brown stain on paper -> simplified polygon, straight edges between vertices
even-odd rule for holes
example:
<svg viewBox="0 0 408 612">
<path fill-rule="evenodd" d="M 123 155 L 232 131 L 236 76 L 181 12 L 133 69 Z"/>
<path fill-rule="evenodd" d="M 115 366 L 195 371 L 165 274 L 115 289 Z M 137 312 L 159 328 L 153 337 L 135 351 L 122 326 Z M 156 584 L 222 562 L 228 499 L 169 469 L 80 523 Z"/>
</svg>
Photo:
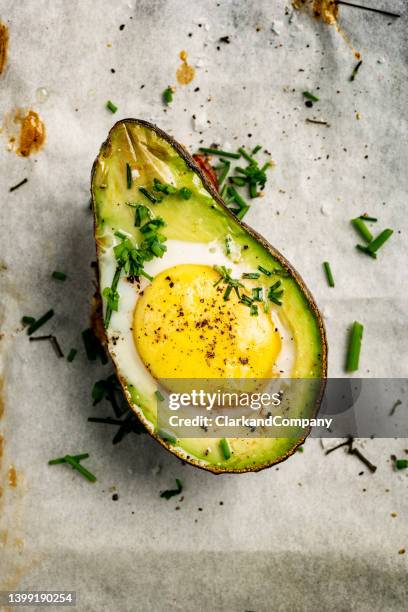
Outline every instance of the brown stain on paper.
<svg viewBox="0 0 408 612">
<path fill-rule="evenodd" d="M 180 52 L 179 56 L 182 63 L 179 67 L 176 73 L 176 77 L 179 84 L 183 85 L 187 85 L 194 79 L 195 75 L 195 71 L 194 67 L 188 64 L 187 59 L 187 54 L 184 50 Z"/>
<path fill-rule="evenodd" d="M 9 113 L 5 114 L 3 121 L 3 129 L 8 138 L 9 148 L 22 157 L 28 157 L 33 153 L 39 151 L 45 142 L 46 134 L 45 125 L 36 111 L 30 109 L 26 110 L 19 108 Z"/>
<path fill-rule="evenodd" d="M 17 471 L 15 467 L 14 466 L 10 466 L 8 470 L 7 477 L 8 475 L 8 482 L 9 486 L 14 488 L 17 487 L 18 478 L 17 477 Z"/>
<path fill-rule="evenodd" d="M 9 35 L 9 31 L 7 26 L 2 22 L 0 22 L 0 76 L 4 72 L 7 62 L 8 53 Z"/>
</svg>

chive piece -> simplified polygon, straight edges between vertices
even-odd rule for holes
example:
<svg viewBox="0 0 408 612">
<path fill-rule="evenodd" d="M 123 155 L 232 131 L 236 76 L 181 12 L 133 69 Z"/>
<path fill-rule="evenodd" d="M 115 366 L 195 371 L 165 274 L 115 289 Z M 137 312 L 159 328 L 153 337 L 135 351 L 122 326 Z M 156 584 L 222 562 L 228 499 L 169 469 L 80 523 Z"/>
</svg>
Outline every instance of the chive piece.
<svg viewBox="0 0 408 612">
<path fill-rule="evenodd" d="M 66 458 L 64 457 L 58 457 L 60 458 L 53 459 L 48 461 L 48 465 L 54 465 L 66 463 Z M 89 458 L 89 454 L 88 453 L 85 453 L 77 455 L 72 455 L 72 457 L 75 461 L 79 462 L 84 459 Z"/>
<path fill-rule="evenodd" d="M 17 184 L 9 188 L 9 191 L 10 193 L 16 190 L 20 187 L 24 185 L 24 184 L 28 182 L 28 180 L 29 179 L 25 178 Z"/>
<path fill-rule="evenodd" d="M 33 322 L 27 330 L 27 334 L 30 335 L 34 333 L 36 331 L 55 315 L 53 309 L 52 309 L 47 312 L 41 317 Z"/>
<path fill-rule="evenodd" d="M 258 270 L 267 276 L 271 276 L 272 274 L 272 272 L 266 269 L 261 266 L 258 266 Z"/>
<path fill-rule="evenodd" d="M 374 253 L 390 238 L 393 233 L 393 230 L 389 229 L 384 229 L 367 247 L 367 248 L 370 253 Z"/>
<path fill-rule="evenodd" d="M 232 237 L 229 235 L 228 235 L 225 237 L 225 239 L 226 255 L 231 255 L 231 254 Z"/>
<path fill-rule="evenodd" d="M 229 178 L 229 180 L 230 182 L 240 187 L 244 186 L 247 183 L 247 179 L 246 179 L 239 177 L 233 176 Z"/>
<path fill-rule="evenodd" d="M 395 467 L 399 470 L 408 468 L 408 459 L 396 459 L 395 462 Z"/>
<path fill-rule="evenodd" d="M 30 316 L 23 316 L 21 320 L 24 325 L 30 325 L 34 323 L 35 322 L 35 318 Z"/>
<path fill-rule="evenodd" d="M 227 193 L 228 187 L 226 183 L 225 182 L 222 188 L 220 193 L 220 197 L 224 200 L 226 200 Z"/>
<path fill-rule="evenodd" d="M 377 218 L 364 214 L 359 216 L 360 219 L 371 222 L 377 222 L 378 220 Z"/>
<path fill-rule="evenodd" d="M 270 312 L 270 306 L 268 301 L 267 303 L 266 299 L 263 304 L 263 309 L 266 314 Z"/>
<path fill-rule="evenodd" d="M 326 261 L 322 263 L 325 271 L 326 277 L 329 287 L 333 287 L 336 285 L 335 284 L 333 276 L 329 262 Z"/>
<path fill-rule="evenodd" d="M 154 203 L 158 203 L 159 201 L 149 190 L 144 187 L 139 187 L 139 191 L 151 202 Z"/>
<path fill-rule="evenodd" d="M 82 332 L 82 337 L 87 357 L 89 361 L 95 361 L 99 355 L 102 365 L 104 365 L 107 363 L 107 359 L 106 354 L 101 344 L 90 327 Z"/>
<path fill-rule="evenodd" d="M 243 147 L 239 147 L 238 151 L 249 163 L 253 165 L 257 165 L 257 164 L 256 160 L 247 153 Z"/>
<path fill-rule="evenodd" d="M 117 112 L 118 108 L 111 100 L 108 100 L 106 104 L 106 108 L 112 112 L 113 114 Z"/>
<path fill-rule="evenodd" d="M 118 306 L 119 294 L 117 288 L 119 281 L 122 268 L 122 264 L 119 264 L 116 269 L 112 282 L 111 287 L 106 287 L 103 292 L 104 297 L 107 298 L 106 310 L 104 322 L 106 330 L 109 326 L 111 316 L 113 311 L 118 311 Z"/>
<path fill-rule="evenodd" d="M 232 453 L 231 447 L 228 440 L 226 438 L 222 438 L 220 441 L 220 447 L 225 459 L 227 460 L 231 457 Z"/>
<path fill-rule="evenodd" d="M 242 278 L 245 279 L 252 279 L 256 280 L 257 279 L 260 277 L 260 274 L 255 272 L 256 273 L 243 273 Z"/>
<path fill-rule="evenodd" d="M 132 171 L 131 167 L 129 163 L 126 163 L 126 170 L 127 188 L 130 189 L 131 189 L 133 181 L 132 172 Z"/>
<path fill-rule="evenodd" d="M 72 456 L 68 455 L 64 456 L 66 463 L 69 463 L 72 467 L 72 468 L 76 470 L 80 473 L 91 482 L 95 482 L 97 480 L 94 474 L 93 474 L 85 468 L 77 461 Z"/>
<path fill-rule="evenodd" d="M 249 186 L 249 190 L 250 196 L 252 199 L 258 197 L 258 193 L 257 189 L 256 184 L 255 182 L 250 182 Z"/>
<path fill-rule="evenodd" d="M 136 227 L 140 227 L 144 221 L 150 219 L 151 217 L 151 213 L 149 208 L 141 204 L 137 204 L 135 208 L 135 215 L 134 226 Z"/>
<path fill-rule="evenodd" d="M 199 150 L 204 153 L 212 155 L 217 155 L 221 157 L 225 157 L 234 159 L 238 159 L 241 157 L 240 153 L 236 153 L 224 151 L 219 149 L 213 148 L 200 147 Z"/>
<path fill-rule="evenodd" d="M 262 287 L 257 287 L 252 289 L 252 294 L 254 301 L 262 301 L 263 297 L 262 296 L 263 291 Z"/>
<path fill-rule="evenodd" d="M 262 147 L 258 144 L 259 145 L 255 146 L 251 153 L 253 155 L 254 155 L 260 151 Z"/>
<path fill-rule="evenodd" d="M 74 360 L 77 353 L 77 349 L 73 348 L 71 348 L 68 354 L 67 359 L 68 362 L 72 362 Z"/>
<path fill-rule="evenodd" d="M 164 101 L 167 105 L 171 103 L 173 100 L 173 91 L 171 87 L 168 87 L 163 91 L 162 96 Z"/>
<path fill-rule="evenodd" d="M 253 299 L 248 296 L 244 294 L 242 294 L 240 299 L 241 303 L 242 303 L 248 306 L 251 306 L 253 302 Z"/>
<path fill-rule="evenodd" d="M 160 493 L 160 497 L 168 500 L 169 499 L 180 494 L 182 492 L 183 488 L 183 487 L 182 483 L 180 479 L 177 478 L 175 479 L 177 488 L 176 489 L 166 490 Z"/>
<path fill-rule="evenodd" d="M 223 166 L 218 176 L 218 184 L 219 188 L 221 187 L 229 172 L 231 164 L 229 161 L 225 160 L 222 159 Z"/>
<path fill-rule="evenodd" d="M 228 285 L 226 288 L 225 292 L 223 297 L 224 301 L 228 301 L 233 288 L 231 285 Z"/>
<path fill-rule="evenodd" d="M 350 372 L 358 370 L 359 364 L 359 359 L 363 334 L 363 325 L 356 321 L 353 324 L 350 336 L 349 344 L 346 363 L 346 371 Z"/>
<path fill-rule="evenodd" d="M 67 277 L 68 276 L 64 273 L 59 271 L 53 271 L 52 276 L 53 278 L 61 281 L 65 281 Z"/>
<path fill-rule="evenodd" d="M 357 73 L 360 68 L 362 64 L 362 60 L 360 60 L 355 66 L 353 70 L 349 79 L 350 81 L 354 81 L 355 77 L 356 77 Z"/>
<path fill-rule="evenodd" d="M 161 393 L 160 390 L 156 389 L 155 392 L 156 397 L 158 401 L 164 401 L 165 398 L 164 397 Z"/>
<path fill-rule="evenodd" d="M 241 219 L 243 217 L 238 214 L 243 210 L 245 210 L 245 214 L 249 208 L 248 204 L 246 202 L 240 195 L 233 186 L 228 187 L 228 192 L 231 197 L 236 204 L 238 205 L 239 209 L 238 213 L 236 213 L 236 216 Z"/>
<path fill-rule="evenodd" d="M 258 306 L 256 304 L 252 304 L 250 307 L 250 315 L 253 316 L 258 316 Z"/>
<path fill-rule="evenodd" d="M 123 233 L 119 231 L 115 231 L 114 234 L 117 237 L 123 240 L 124 239 L 127 237 L 126 234 Z"/>
<path fill-rule="evenodd" d="M 372 234 L 367 227 L 364 222 L 361 218 L 356 218 L 351 220 L 352 224 L 365 241 L 369 243 L 373 239 L 373 235 Z"/>
<path fill-rule="evenodd" d="M 158 429 L 157 432 L 158 436 L 165 441 L 166 441 L 171 444 L 176 444 L 177 442 L 177 438 L 172 434 L 163 429 Z"/>
<path fill-rule="evenodd" d="M 242 220 L 250 208 L 250 206 L 249 205 L 245 205 L 238 210 L 238 212 L 234 213 L 237 218 L 241 220 Z"/>
<path fill-rule="evenodd" d="M 192 195 L 192 191 L 186 187 L 182 187 L 179 191 L 179 195 L 185 200 L 189 200 L 190 199 Z"/>
<path fill-rule="evenodd" d="M 303 91 L 302 93 L 304 97 L 313 102 L 315 102 L 319 101 L 319 98 L 315 96 L 315 95 L 308 91 Z"/>
<path fill-rule="evenodd" d="M 357 244 L 356 247 L 359 250 L 370 256 L 375 259 L 377 258 L 377 255 L 369 250 L 367 246 L 365 246 Z"/>
</svg>

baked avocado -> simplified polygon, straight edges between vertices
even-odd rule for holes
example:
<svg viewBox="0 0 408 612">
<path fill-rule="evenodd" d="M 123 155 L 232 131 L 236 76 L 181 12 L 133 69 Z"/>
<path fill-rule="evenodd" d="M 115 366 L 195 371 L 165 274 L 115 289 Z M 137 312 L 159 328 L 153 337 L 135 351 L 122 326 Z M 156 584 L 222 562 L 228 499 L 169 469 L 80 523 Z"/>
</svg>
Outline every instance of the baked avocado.
<svg viewBox="0 0 408 612">
<path fill-rule="evenodd" d="M 179 458 L 215 473 L 257 471 L 286 459 L 303 443 L 308 431 L 302 430 L 287 438 L 246 436 L 227 439 L 196 434 L 183 438 L 160 430 L 157 419 L 158 407 L 163 397 L 163 385 L 175 390 L 179 381 L 203 379 L 207 381 L 259 381 L 278 378 L 308 380 L 291 407 L 291 414 L 315 415 L 321 400 L 327 368 L 327 350 L 324 326 L 315 302 L 300 276 L 286 259 L 261 236 L 242 222 L 225 204 L 214 186 L 182 145 L 157 127 L 143 120 L 127 119 L 115 123 L 101 149 L 92 169 L 92 196 L 95 234 L 106 343 L 128 402 L 150 435 Z"/>
</svg>

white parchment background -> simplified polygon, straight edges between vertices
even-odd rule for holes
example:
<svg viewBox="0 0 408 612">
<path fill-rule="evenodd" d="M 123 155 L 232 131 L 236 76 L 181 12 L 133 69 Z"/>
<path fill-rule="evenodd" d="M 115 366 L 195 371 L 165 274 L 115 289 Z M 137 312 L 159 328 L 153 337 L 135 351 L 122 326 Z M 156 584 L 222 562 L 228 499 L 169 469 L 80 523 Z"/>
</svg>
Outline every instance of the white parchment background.
<svg viewBox="0 0 408 612">
<path fill-rule="evenodd" d="M 88 201 L 91 163 L 114 120 L 127 116 L 151 120 L 194 150 L 201 140 L 234 146 L 262 144 L 271 151 L 276 164 L 267 187 L 266 197 L 253 204 L 246 221 L 283 252 L 302 274 L 324 312 L 328 332 L 331 376 L 342 376 L 347 327 L 355 318 L 365 325 L 360 375 L 407 377 L 406 183 L 407 179 L 407 15 L 404 0 L 370 0 L 370 4 L 404 12 L 399 21 L 342 6 L 341 24 L 364 59 L 354 83 L 348 81 L 356 59 L 336 31 L 302 14 L 293 15 L 284 0 L 232 1 L 131 0 L 125 1 L 0 0 L 1 19 L 10 26 L 9 66 L 0 83 L 0 113 L 31 106 L 41 114 L 48 130 L 45 150 L 25 160 L 6 150 L 7 138 L 0 143 L 1 286 L 2 354 L 5 412 L 0 429 L 5 435 L 0 548 L 1 588 L 74 589 L 80 610 L 406 610 L 408 556 L 397 552 L 408 545 L 407 479 L 391 470 L 390 453 L 404 455 L 405 440 L 368 440 L 364 451 L 379 468 L 372 476 L 357 459 L 339 451 L 325 457 L 317 441 L 308 441 L 304 451 L 280 466 L 257 474 L 215 477 L 182 464 L 146 436 L 129 436 L 115 448 L 110 427 L 88 423 L 86 417 L 111 414 L 108 404 L 92 407 L 90 394 L 93 383 L 111 370 L 86 361 L 79 332 L 88 325 L 94 249 Z M 396 231 L 375 262 L 355 251 L 356 236 L 348 220 L 364 211 L 379 217 L 379 229 L 391 227 Z M 46 329 L 55 331 L 66 353 L 72 345 L 80 350 L 73 364 L 57 359 L 48 343 L 30 344 L 19 322 L 23 314 L 38 316 L 52 306 L 57 314 Z M 164 87 L 174 83 L 180 50 L 185 49 L 198 74 L 190 86 L 178 89 L 166 113 L 160 98 Z M 87 451 L 91 456 L 86 465 L 99 476 L 94 486 L 63 466 L 47 468 L 49 457 Z M 184 480 L 184 502 L 160 500 L 158 492 L 173 485 L 175 476 Z M 336 280 L 336 289 L 328 289 L 320 262 L 330 260 Z M 300 92 L 313 90 L 322 100 L 307 110 Z M 16 465 L 19 481 L 16 490 L 7 486 L 7 468 Z M 54 268 L 64 270 L 70 278 L 63 284 L 49 278 Z M 306 116 L 326 119 L 331 127 L 305 123 Z M 115 117 L 103 107 L 108 98 L 120 107 Z M 27 176 L 30 182 L 11 194 L 7 189 Z M 44 86 L 49 98 L 40 104 L 35 91 Z M 205 128 L 202 135 L 194 128 L 193 113 Z M 218 38 L 229 34 L 232 43 L 216 45 Z"/>
</svg>

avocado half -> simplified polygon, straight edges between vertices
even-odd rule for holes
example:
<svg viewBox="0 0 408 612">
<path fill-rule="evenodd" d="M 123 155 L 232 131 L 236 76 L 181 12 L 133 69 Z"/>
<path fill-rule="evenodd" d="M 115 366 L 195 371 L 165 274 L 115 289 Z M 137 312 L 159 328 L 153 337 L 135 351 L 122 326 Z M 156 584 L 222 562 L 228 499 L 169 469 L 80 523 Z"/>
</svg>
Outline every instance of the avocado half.
<svg viewBox="0 0 408 612">
<path fill-rule="evenodd" d="M 99 284 L 101 296 L 107 280 L 103 278 L 104 255 L 111 236 L 116 232 L 125 232 L 139 242 L 141 237 L 127 204 L 132 198 L 140 200 L 138 187 L 152 184 L 154 177 L 161 177 L 181 188 L 186 186 L 194 193 L 188 201 L 177 198 L 169 198 L 155 205 L 154 213 L 164 218 L 166 225 L 164 232 L 169 239 L 204 242 L 225 238 L 228 233 L 241 248 L 248 266 L 256 270 L 259 265 L 284 271 L 283 283 L 285 294 L 282 310 L 290 323 L 296 347 L 296 359 L 292 378 L 315 379 L 316 384 L 311 386 L 313 396 L 306 399 L 313 407 L 310 418 L 317 414 L 324 391 L 327 372 L 327 346 L 325 330 L 321 315 L 312 296 L 301 277 L 287 260 L 259 234 L 240 220 L 225 204 L 215 187 L 184 147 L 155 125 L 140 119 L 123 119 L 113 126 L 93 165 L 91 179 L 91 190 L 94 219 L 94 233 L 98 258 Z M 211 457 L 205 456 L 198 446 L 197 440 L 188 438 L 170 442 L 159 435 L 153 414 L 149 409 L 137 380 L 129 380 L 120 367 L 114 346 L 105 329 L 104 343 L 112 358 L 117 375 L 128 403 L 150 435 L 169 451 L 194 466 L 216 473 L 238 473 L 261 470 L 287 459 L 305 440 L 311 429 L 294 438 L 255 438 L 230 440 L 234 451 L 228 460 L 220 454 Z M 130 191 L 126 183 L 127 163 L 138 169 Z M 103 311 L 107 301 L 102 296 Z"/>
</svg>

